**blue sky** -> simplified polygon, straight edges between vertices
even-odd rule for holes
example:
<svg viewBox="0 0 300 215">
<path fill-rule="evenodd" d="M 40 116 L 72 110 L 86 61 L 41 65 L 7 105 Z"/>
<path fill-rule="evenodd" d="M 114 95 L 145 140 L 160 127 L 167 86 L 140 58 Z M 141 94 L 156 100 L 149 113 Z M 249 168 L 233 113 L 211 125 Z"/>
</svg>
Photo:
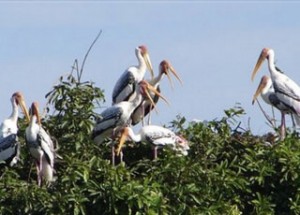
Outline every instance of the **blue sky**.
<svg viewBox="0 0 300 215">
<path fill-rule="evenodd" d="M 126 68 L 137 63 L 134 51 L 136 46 L 144 44 L 148 47 L 152 63 L 156 74 L 158 73 L 158 65 L 164 59 L 168 59 L 179 74 L 183 81 L 183 87 L 175 79 L 173 91 L 166 79 L 162 81 L 162 91 L 171 103 L 170 107 L 160 102 L 158 106 L 159 114 L 152 114 L 153 124 L 167 124 L 179 114 L 186 117 L 188 121 L 195 119 L 210 120 L 224 116 L 223 110 L 232 107 L 239 102 L 248 114 L 241 119 L 243 128 L 247 128 L 250 118 L 250 127 L 254 134 L 270 130 L 257 105 L 252 106 L 251 101 L 261 76 L 268 73 L 266 63 L 252 84 L 250 76 L 262 48 L 269 47 L 274 49 L 277 65 L 296 82 L 300 83 L 298 63 L 300 58 L 300 18 L 299 13 L 300 3 L 295 2 L 263 1 L 244 2 L 240 1 L 147 1 L 140 3 L 136 1 L 46 1 L 0 2 L 0 65 L 1 71 L 0 76 L 1 92 L 0 120 L 6 118 L 11 113 L 10 95 L 18 90 L 23 92 L 28 106 L 34 101 L 38 101 L 43 108 L 46 102 L 44 97 L 52 88 L 60 76 L 68 73 L 75 59 L 81 62 L 90 44 L 101 28 L 103 33 L 92 50 L 86 63 L 83 80 L 90 80 L 105 91 L 106 107 L 110 105 L 113 86 L 118 78 Z M 269 106 L 264 106 L 271 114 Z"/>
</svg>

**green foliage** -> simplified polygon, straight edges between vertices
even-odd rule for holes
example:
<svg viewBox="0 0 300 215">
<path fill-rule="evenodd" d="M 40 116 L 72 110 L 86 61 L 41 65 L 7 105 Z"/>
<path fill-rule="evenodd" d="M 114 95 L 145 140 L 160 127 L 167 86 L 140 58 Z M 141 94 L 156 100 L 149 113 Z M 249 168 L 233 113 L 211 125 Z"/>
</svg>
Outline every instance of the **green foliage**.
<svg viewBox="0 0 300 215">
<path fill-rule="evenodd" d="M 245 113 L 242 107 L 238 106 L 225 110 L 225 116 L 207 123 L 188 123 L 184 117 L 179 116 L 170 123 L 170 128 L 186 137 L 189 141 L 191 149 L 188 156 L 178 156 L 171 150 L 167 148 L 160 150 L 158 159 L 152 161 L 151 146 L 144 143 L 138 144 L 128 143 L 124 151 L 125 162 L 112 167 L 110 160 L 110 145 L 96 146 L 91 139 L 91 131 L 98 114 L 94 111 L 104 100 L 103 91 L 91 82 L 81 82 L 81 74 L 77 68 L 77 77 L 72 73 L 66 77 L 61 77 L 58 84 L 46 95 L 49 102 L 48 115 L 43 119 L 43 124 L 55 138 L 58 143 L 58 153 L 61 157 L 56 160 L 55 168 L 57 180 L 49 186 L 38 187 L 36 181 L 36 172 L 31 158 L 25 146 L 21 149 L 21 161 L 14 167 L 1 166 L 0 173 L 0 214 L 185 214 L 300 214 L 300 142 L 295 133 L 288 134 L 285 140 L 271 144 L 267 142 L 265 136 L 253 136 L 251 132 L 240 127 L 239 117 Z M 23 135 L 26 124 L 22 118 L 20 124 L 20 141 L 24 143 Z"/>
</svg>

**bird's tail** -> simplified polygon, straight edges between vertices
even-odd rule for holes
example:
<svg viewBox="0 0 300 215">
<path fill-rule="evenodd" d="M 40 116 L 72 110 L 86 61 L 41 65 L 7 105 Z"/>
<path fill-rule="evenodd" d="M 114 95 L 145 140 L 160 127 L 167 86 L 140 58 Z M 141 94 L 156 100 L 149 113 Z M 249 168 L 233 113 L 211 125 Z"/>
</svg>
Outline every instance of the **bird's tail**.
<svg viewBox="0 0 300 215">
<path fill-rule="evenodd" d="M 42 168 L 42 175 L 44 179 L 48 182 L 53 182 L 55 180 L 53 175 L 54 173 L 54 168 L 47 162 L 46 158 L 43 158 L 42 165 L 43 165 Z"/>
</svg>

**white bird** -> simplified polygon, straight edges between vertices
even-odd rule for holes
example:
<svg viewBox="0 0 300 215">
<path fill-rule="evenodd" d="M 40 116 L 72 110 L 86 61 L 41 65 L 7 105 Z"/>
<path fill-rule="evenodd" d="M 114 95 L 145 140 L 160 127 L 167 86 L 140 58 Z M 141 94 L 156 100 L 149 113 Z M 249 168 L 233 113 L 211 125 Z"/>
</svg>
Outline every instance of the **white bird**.
<svg viewBox="0 0 300 215">
<path fill-rule="evenodd" d="M 293 115 L 293 110 L 290 106 L 286 105 L 283 101 L 279 100 L 275 93 L 272 81 L 269 76 L 264 75 L 261 79 L 261 81 L 253 97 L 252 104 L 254 104 L 257 99 L 258 96 L 260 95 L 264 101 L 265 102 L 270 105 L 278 109 L 281 113 L 281 124 L 280 128 L 285 127 L 285 114 L 291 114 L 292 118 L 293 121 L 294 117 L 299 124 L 300 121 L 300 117 L 294 114 Z M 269 122 L 273 124 L 271 120 L 265 115 Z M 284 134 L 281 134 L 282 138 L 284 137 Z"/>
<path fill-rule="evenodd" d="M 253 80 L 255 76 L 262 64 L 265 59 L 269 60 L 268 61 L 268 66 L 276 97 L 277 97 L 279 101 L 289 108 L 291 112 L 295 115 L 299 117 L 300 115 L 300 88 L 294 81 L 284 74 L 275 66 L 274 57 L 274 50 L 268 48 L 264 48 L 261 53 L 255 66 L 254 70 L 253 70 L 251 79 Z M 280 129 L 281 131 L 281 139 L 284 139 L 285 135 L 285 125 L 283 122 Z"/>
<path fill-rule="evenodd" d="M 172 65 L 166 60 L 164 60 L 160 63 L 159 68 L 159 73 L 156 77 L 151 80 L 148 80 L 149 84 L 153 86 L 158 92 L 161 92 L 160 87 L 160 82 L 166 74 L 168 78 L 172 87 L 173 87 L 172 80 L 170 76 L 171 72 L 178 80 L 182 85 L 182 82 Z M 153 109 L 153 107 L 149 99 L 145 99 L 137 109 L 136 107 L 136 109 L 132 115 L 132 125 L 135 125 L 142 121 L 144 126 L 144 122 L 142 120 L 143 118 L 149 114 L 148 123 L 149 125 L 150 123 L 150 113 Z M 156 105 L 157 101 L 158 103 L 159 97 L 152 93 L 151 94 L 152 99 Z M 168 103 L 167 101 L 164 102 Z"/>
<path fill-rule="evenodd" d="M 142 101 L 144 97 L 148 97 L 150 100 L 151 98 L 148 91 L 149 90 L 153 92 L 161 97 L 164 97 L 160 93 L 156 91 L 156 90 L 144 80 L 139 82 L 136 88 L 136 95 L 137 95 L 133 101 L 124 101 L 114 105 L 104 110 L 100 115 L 100 119 L 97 121 L 92 133 L 92 138 L 97 145 L 103 143 L 106 138 L 114 138 L 117 130 L 123 127 L 131 124 L 131 115 L 134 110 Z M 112 162 L 114 165 L 114 145 L 112 148 Z"/>
<path fill-rule="evenodd" d="M 18 119 L 19 115 L 18 106 L 20 106 L 27 120 L 29 121 L 29 115 L 26 106 L 24 98 L 21 92 L 16 92 L 12 95 L 11 100 L 12 108 L 12 112 L 9 118 L 5 119 L 0 126 L 0 161 L 6 161 L 11 166 L 15 165 L 19 159 L 19 152 L 20 144 L 17 137 L 18 127 L 17 122 L 18 124 Z"/>
<path fill-rule="evenodd" d="M 54 169 L 55 155 L 54 144 L 49 134 L 42 128 L 37 102 L 33 102 L 30 111 L 31 116 L 29 125 L 26 129 L 25 133 L 26 141 L 28 147 L 31 154 L 35 160 L 37 172 L 38 185 L 41 186 L 42 180 L 43 178 L 48 182 L 54 182 Z"/>
<path fill-rule="evenodd" d="M 131 127 L 125 127 L 122 132 L 119 145 L 117 151 L 118 154 L 120 152 L 123 145 L 128 138 L 135 142 L 146 142 L 151 144 L 154 145 L 154 159 L 158 158 L 157 157 L 157 149 L 160 147 L 169 146 L 176 151 L 182 153 L 180 154 L 187 155 L 188 153 L 189 147 L 188 142 L 186 139 L 181 136 L 177 135 L 172 131 L 166 128 L 160 126 L 154 125 L 149 125 L 142 127 L 138 133 L 136 135 L 133 131 Z"/>
<path fill-rule="evenodd" d="M 151 76 L 153 77 L 153 70 L 149 55 L 146 46 L 142 45 L 135 49 L 135 53 L 139 63 L 138 66 L 132 66 L 127 69 L 120 77 L 116 83 L 113 89 L 112 102 L 112 104 L 116 104 L 123 101 L 131 101 L 135 98 L 135 94 L 136 90 L 135 91 L 136 84 L 143 80 L 147 69 L 151 72 Z"/>
</svg>

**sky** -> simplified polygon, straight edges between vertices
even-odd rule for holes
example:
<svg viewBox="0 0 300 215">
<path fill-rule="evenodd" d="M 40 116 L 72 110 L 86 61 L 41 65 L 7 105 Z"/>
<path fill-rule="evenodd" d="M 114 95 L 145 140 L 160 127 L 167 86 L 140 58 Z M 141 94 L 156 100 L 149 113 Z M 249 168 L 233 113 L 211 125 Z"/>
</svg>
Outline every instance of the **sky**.
<svg viewBox="0 0 300 215">
<path fill-rule="evenodd" d="M 162 94 L 171 102 L 170 107 L 161 102 L 157 106 L 159 113 L 152 114 L 152 124 L 167 125 L 179 115 L 185 117 L 188 122 L 195 120 L 210 120 L 219 119 L 224 116 L 224 110 L 239 105 L 245 109 L 246 115 L 240 118 L 241 126 L 257 134 L 271 130 L 257 105 L 252 105 L 251 101 L 262 75 L 269 74 L 266 62 L 252 83 L 250 79 L 252 71 L 261 51 L 265 46 L 274 49 L 277 66 L 296 82 L 300 83 L 298 63 L 300 58 L 300 17 L 299 12 L 300 4 L 295 1 L 140 1 L 0 1 L 0 87 L 0 120 L 7 118 L 11 112 L 10 96 L 16 91 L 23 92 L 28 107 L 34 101 L 38 101 L 42 109 L 46 104 L 45 96 L 57 82 L 60 76 L 68 74 L 75 59 L 81 63 L 88 48 L 101 29 L 102 34 L 90 53 L 86 62 L 82 79 L 84 81 L 92 81 L 105 92 L 106 101 L 102 108 L 95 110 L 99 113 L 111 105 L 112 88 L 119 77 L 130 65 L 138 65 L 134 50 L 138 45 L 146 45 L 148 49 L 155 74 L 158 74 L 158 64 L 165 59 L 169 60 L 183 81 L 183 86 L 174 78 L 174 90 L 165 78 L 161 83 Z M 260 100 L 267 112 L 271 115 L 271 109 Z M 281 116 L 276 111 L 276 117 L 279 121 Z M 145 78 L 150 77 L 148 72 Z"/>
</svg>

